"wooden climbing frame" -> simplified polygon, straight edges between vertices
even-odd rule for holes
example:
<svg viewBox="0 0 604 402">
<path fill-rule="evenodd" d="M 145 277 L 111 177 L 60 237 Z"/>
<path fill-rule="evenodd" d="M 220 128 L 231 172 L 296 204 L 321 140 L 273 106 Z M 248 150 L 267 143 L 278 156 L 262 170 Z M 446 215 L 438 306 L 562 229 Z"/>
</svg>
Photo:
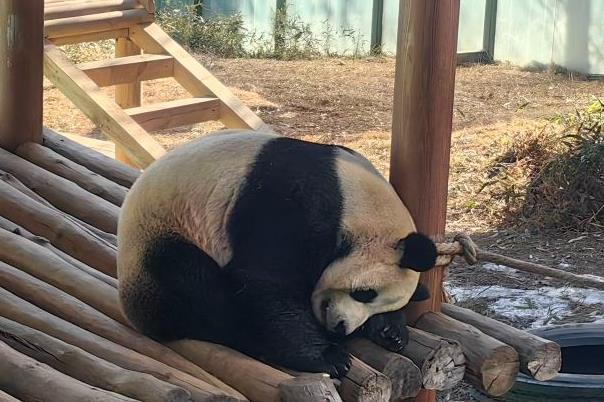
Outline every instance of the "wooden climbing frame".
<svg viewBox="0 0 604 402">
<path fill-rule="evenodd" d="M 255 130 L 265 128 L 264 123 L 227 88 L 185 50 L 166 34 L 154 21 L 154 2 L 150 0 L 47 0 L 44 9 L 44 73 L 67 97 L 107 135 L 116 143 L 116 155 L 122 155 L 120 159 L 144 168 L 163 154 L 164 150 L 148 132 L 219 119 L 228 128 L 247 128 Z M 60 45 L 103 40 L 116 39 L 116 58 L 79 64 L 72 63 L 59 48 Z M 149 105 L 142 105 L 141 81 L 172 77 L 189 92 L 191 98 Z M 115 99 L 110 99 L 100 88 L 116 85 Z"/>
</svg>

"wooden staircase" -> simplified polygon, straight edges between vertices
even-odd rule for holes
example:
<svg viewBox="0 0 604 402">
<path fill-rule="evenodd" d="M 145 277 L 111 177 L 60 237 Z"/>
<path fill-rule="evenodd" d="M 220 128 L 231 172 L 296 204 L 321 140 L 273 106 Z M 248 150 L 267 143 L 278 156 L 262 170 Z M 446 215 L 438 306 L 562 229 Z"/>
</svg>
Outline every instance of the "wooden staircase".
<svg viewBox="0 0 604 402">
<path fill-rule="evenodd" d="M 185 50 L 166 34 L 154 21 L 155 6 L 152 0 L 45 0 L 45 31 L 44 68 L 46 77 L 106 134 L 116 143 L 116 158 L 143 168 L 166 152 L 152 137 L 148 132 L 219 119 L 227 128 L 246 128 L 257 130 L 267 126 L 227 88 Z M 116 51 L 115 58 L 79 64 L 72 63 L 57 46 L 61 45 L 102 40 L 116 39 Z M 191 94 L 191 98 L 149 105 L 142 105 L 141 81 L 172 77 Z M 110 99 L 100 88 L 116 85 L 115 99 Z"/>
</svg>

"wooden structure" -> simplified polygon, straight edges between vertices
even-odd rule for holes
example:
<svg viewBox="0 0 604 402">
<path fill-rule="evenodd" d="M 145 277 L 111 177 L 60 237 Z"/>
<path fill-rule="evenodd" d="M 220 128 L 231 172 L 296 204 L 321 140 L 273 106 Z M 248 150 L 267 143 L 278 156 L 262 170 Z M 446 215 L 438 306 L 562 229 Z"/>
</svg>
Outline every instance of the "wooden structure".
<svg viewBox="0 0 604 402">
<path fill-rule="evenodd" d="M 223 119 L 227 125 L 261 128 L 264 124 L 152 23 L 153 1 L 113 0 L 53 0 L 46 4 L 46 39 L 30 34 L 43 25 L 43 0 L 30 0 L 26 8 L 21 0 L 4 0 L 0 5 L 0 47 L 9 62 L 0 67 L 0 84 L 18 78 L 22 92 L 14 95 L 3 91 L 0 101 L 0 369 L 0 400 L 197 401 L 397 401 L 409 398 L 431 400 L 434 391 L 452 388 L 464 377 L 490 395 L 501 395 L 510 388 L 519 370 L 542 381 L 554 377 L 561 366 L 559 346 L 455 306 L 440 307 L 440 299 L 433 300 L 426 311 L 416 311 L 415 328 L 410 328 L 410 343 L 401 354 L 391 353 L 364 339 L 349 342 L 354 364 L 345 378 L 335 383 L 322 374 L 297 373 L 262 363 L 229 348 L 204 342 L 190 341 L 162 345 L 134 331 L 118 304 L 116 272 L 116 229 L 120 204 L 141 171 L 109 158 L 41 126 L 41 109 L 35 101 L 28 110 L 28 100 L 40 98 L 42 65 L 49 76 L 116 141 L 123 156 L 143 166 L 162 153 L 144 129 L 189 122 L 206 115 L 202 100 L 211 96 L 218 109 L 212 116 Z M 419 227 L 433 234 L 443 234 L 447 150 L 450 125 L 453 68 L 450 64 L 459 1 L 407 0 L 402 2 L 418 19 L 404 22 L 401 44 L 408 52 L 398 62 L 396 108 L 402 116 L 421 116 L 419 127 L 394 118 L 393 181 L 418 219 Z M 139 106 L 139 80 L 171 73 L 196 97 L 192 100 L 157 108 Z M 118 58 L 110 62 L 75 66 L 64 59 L 57 44 L 102 38 L 118 38 Z M 98 85 L 119 85 L 117 103 L 106 98 L 98 89 Z M 423 146 L 421 154 L 400 159 L 401 147 L 416 147 L 416 141 Z M 400 166 L 428 175 L 420 180 L 398 175 Z M 422 209 L 424 203 L 440 213 L 434 216 Z M 440 289 L 439 276 L 429 282 L 434 290 Z M 426 177 L 439 177 L 432 189 Z M 411 40 L 420 42 L 420 47 L 405 43 Z M 441 96 L 435 104 L 428 97 Z M 404 75 L 400 66 L 410 69 Z M 439 29 L 430 29 L 438 21 Z"/>
<path fill-rule="evenodd" d="M 122 160 L 143 168 L 163 154 L 164 150 L 148 133 L 153 131 L 219 119 L 226 127 L 259 129 L 265 127 L 263 122 L 208 71 L 154 23 L 154 1 L 122 0 L 46 0 L 44 11 L 44 70 L 46 77 L 116 143 L 116 151 Z M 74 65 L 59 49 L 60 45 L 101 40 L 116 39 L 116 58 Z M 190 93 L 191 98 L 149 105 L 142 105 L 141 92 L 141 81 L 172 77 Z M 116 85 L 115 100 L 109 99 L 99 88 Z"/>
</svg>

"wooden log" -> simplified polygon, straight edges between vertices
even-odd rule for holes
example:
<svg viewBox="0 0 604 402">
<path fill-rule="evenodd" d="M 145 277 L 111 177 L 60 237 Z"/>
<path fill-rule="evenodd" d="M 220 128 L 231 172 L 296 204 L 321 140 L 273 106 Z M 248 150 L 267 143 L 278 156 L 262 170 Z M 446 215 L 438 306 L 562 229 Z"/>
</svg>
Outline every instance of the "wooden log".
<svg viewBox="0 0 604 402">
<path fill-rule="evenodd" d="M 104 274 L 74 258 L 53 246 L 46 238 L 35 235 L 20 226 L 1 216 L 0 217 L 0 228 L 21 236 L 51 251 L 70 265 L 115 288 L 117 288 L 118 283 L 116 279 Z"/>
<path fill-rule="evenodd" d="M 43 131 L 43 144 L 58 153 L 100 175 L 119 184 L 128 188 L 133 184 L 140 175 L 140 170 L 125 165 L 65 137 L 52 130 L 45 128 Z"/>
<path fill-rule="evenodd" d="M 130 10 L 112 11 L 101 13 L 84 15 L 73 17 L 63 18 L 48 20 L 44 22 L 44 36 L 49 39 L 93 33 L 123 28 L 128 28 L 135 25 L 148 22 L 152 22 L 154 18 L 145 9 L 134 9 Z"/>
<path fill-rule="evenodd" d="M 391 401 L 415 397 L 419 392 L 422 386 L 422 374 L 419 368 L 407 357 L 388 351 L 372 342 L 366 339 L 359 338 L 349 342 L 348 346 L 351 353 L 370 366 L 387 376 L 391 382 L 392 388 Z"/>
<path fill-rule="evenodd" d="M 166 401 L 177 402 L 192 401 L 191 396 L 189 392 L 181 388 L 159 380 L 150 375 L 125 369 L 97 357 L 83 350 L 41 332 L 0 316 L 0 342 L 4 342 L 12 348 L 73 378 L 93 386 L 138 400 L 153 402 L 161 402 Z"/>
<path fill-rule="evenodd" d="M 422 383 L 423 387 L 428 390 L 444 390 L 451 389 L 463 379 L 465 370 L 465 358 L 461 347 L 458 342 L 416 329 L 409 327 L 409 342 L 401 354 L 412 360 L 421 371 Z"/>
<path fill-rule="evenodd" d="M 280 396 L 282 402 L 342 402 L 342 401 L 332 381 L 327 374 L 316 374 L 314 375 L 305 375 L 287 380 L 279 384 Z"/>
<path fill-rule="evenodd" d="M 155 360 L 117 344 L 81 328 L 49 313 L 18 297 L 0 286 L 0 315 L 6 318 L 45 333 L 53 337 L 80 348 L 96 356 L 129 370 L 150 374 L 161 380 L 183 388 L 190 392 L 195 401 L 242 401 L 242 399 L 181 371 L 177 370 Z"/>
<path fill-rule="evenodd" d="M 0 6 L 0 53 L 2 61 L 0 65 L 0 147 L 11 150 L 15 149 L 22 143 L 32 141 L 41 143 L 42 125 L 42 97 L 43 75 L 42 63 L 43 51 L 40 41 L 43 36 L 42 28 L 43 20 L 43 1 L 1 0 Z"/>
<path fill-rule="evenodd" d="M 390 400 L 392 389 L 391 381 L 385 375 L 374 369 L 356 357 L 352 355 L 352 362 L 350 370 L 342 380 L 338 390 L 344 402 L 386 402 Z"/>
<path fill-rule="evenodd" d="M 171 348 L 189 360 L 206 370 L 219 379 L 234 387 L 253 402 L 280 402 L 279 386 L 282 382 L 292 380 L 292 376 L 262 363 L 234 350 L 224 346 L 195 340 L 182 340 L 166 344 Z"/>
<path fill-rule="evenodd" d="M 59 3 L 45 4 L 44 16 L 44 20 L 48 20 L 81 16 L 83 15 L 100 13 L 130 9 L 140 7 L 137 0 L 95 0 L 97 1 Z"/>
<path fill-rule="evenodd" d="M 114 278 L 117 270 L 116 259 L 116 251 L 106 243 L 77 225 L 59 212 L 35 201 L 4 182 L 0 180 L 0 215 L 25 228 L 35 234 L 46 238 L 56 247 L 83 262 Z"/>
<path fill-rule="evenodd" d="M 19 400 L 10 395 L 6 393 L 0 389 L 0 402 L 20 402 Z"/>
<path fill-rule="evenodd" d="M 142 82 L 136 80 L 129 83 L 115 86 L 115 101 L 121 108 L 126 109 L 141 106 L 142 102 Z M 115 46 L 115 53 L 116 59 L 120 59 L 124 57 L 139 55 L 142 53 L 142 49 L 135 44 L 128 38 L 117 38 Z M 127 150 L 118 143 L 116 143 L 115 150 L 115 159 L 129 166 L 136 167 L 136 162 L 129 157 Z M 173 74 L 173 65 L 172 72 Z"/>
<path fill-rule="evenodd" d="M 100 281 L 81 271 L 74 269 L 63 260 L 47 249 L 36 244 L 15 234 L 0 228 L 0 260 L 21 270 L 43 281 L 64 291 L 125 325 L 129 325 L 127 320 L 123 314 L 117 300 L 116 289 Z"/>
<path fill-rule="evenodd" d="M 13 267 L 0 262 L 0 286 L 19 297 L 54 315 L 106 339 L 191 375 L 235 395 L 241 396 L 233 389 L 165 346 L 150 339 L 105 315 L 74 297 Z M 117 301 L 117 292 L 113 299 Z"/>
<path fill-rule="evenodd" d="M 446 221 L 449 165 L 455 83 L 457 36 L 460 4 L 460 0 L 443 1 L 435 0 L 400 0 L 399 10 L 392 125 L 390 169 L 390 181 L 413 217 L 418 230 L 441 241 L 444 234 Z M 421 274 L 420 281 L 428 287 L 431 297 L 424 302 L 410 303 L 408 318 L 412 324 L 424 311 L 439 311 L 442 298 L 443 267 L 437 267 Z M 435 392 L 422 390 L 415 402 L 434 402 L 437 398 Z"/>
<path fill-rule="evenodd" d="M 48 148 L 36 143 L 25 143 L 18 147 L 15 153 L 25 159 L 33 163 L 46 170 L 73 182 L 82 188 L 108 201 L 117 206 L 121 206 L 125 198 L 127 192 L 126 188 L 115 183 L 60 155 Z"/>
<path fill-rule="evenodd" d="M 27 187 L 12 175 L 1 170 L 0 171 L 0 179 L 27 196 L 36 201 L 58 212 L 64 218 L 74 223 L 85 231 L 88 232 L 103 242 L 107 243 L 109 247 L 116 249 L 117 245 L 117 236 L 103 231 L 66 213 L 57 208 L 45 199 Z"/>
<path fill-rule="evenodd" d="M 513 347 L 518 353 L 520 361 L 520 370 L 524 373 L 540 381 L 546 381 L 552 379 L 559 373 L 561 366 L 561 353 L 560 346 L 554 342 L 515 328 L 490 318 L 483 316 L 468 309 L 449 304 L 443 304 L 442 308 L 443 313 L 450 317 L 467 324 L 475 327 L 486 334 L 500 341 Z"/>
<path fill-rule="evenodd" d="M 12 174 L 20 181 L 50 202 L 59 209 L 104 231 L 115 234 L 117 230 L 117 223 L 119 212 L 119 208 L 105 200 L 81 188 L 74 183 L 68 180 L 47 171 L 34 164 L 4 150 L 0 148 L 0 169 Z"/>
<path fill-rule="evenodd" d="M 519 356 L 513 348 L 485 334 L 474 327 L 451 318 L 441 313 L 428 312 L 420 317 L 416 324 L 418 328 L 459 342 L 463 350 L 466 360 L 466 370 L 465 379 L 476 387 L 493 396 L 501 396 L 512 388 L 519 370 Z"/>
<path fill-rule="evenodd" d="M 37 401 L 54 402 L 75 401 L 122 402 L 135 400 L 127 397 L 93 387 L 70 377 L 11 348 L 5 342 L 0 342 L 0 387 L 18 398 L 28 401 Z"/>
</svg>

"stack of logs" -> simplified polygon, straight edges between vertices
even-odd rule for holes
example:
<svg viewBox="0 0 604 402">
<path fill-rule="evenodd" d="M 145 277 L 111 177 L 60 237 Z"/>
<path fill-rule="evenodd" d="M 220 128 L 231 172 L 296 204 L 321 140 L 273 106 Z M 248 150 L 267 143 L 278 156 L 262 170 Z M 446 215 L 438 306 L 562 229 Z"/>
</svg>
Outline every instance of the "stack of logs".
<svg viewBox="0 0 604 402">
<path fill-rule="evenodd" d="M 444 390 L 452 388 L 463 378 L 490 395 L 502 395 L 511 388 L 519 370 L 539 380 L 548 380 L 556 375 L 560 367 L 560 348 L 554 343 L 528 334 L 460 307 L 445 305 L 442 313 L 426 313 L 410 330 L 410 343 L 402 354 L 391 353 L 364 339 L 350 341 L 349 348 L 354 357 L 351 370 L 341 381 L 333 382 L 325 375 L 292 372 L 267 365 L 228 348 L 209 343 L 193 341 L 176 345 L 162 345 L 134 331 L 121 312 L 117 298 L 116 261 L 116 231 L 119 207 L 139 172 L 46 129 L 43 144 L 25 143 L 12 154 L 0 148 L 0 367 L 0 400 L 34 400 L 57 401 L 79 400 L 112 401 L 311 401 L 396 401 L 414 397 L 421 389 Z"/>
</svg>

